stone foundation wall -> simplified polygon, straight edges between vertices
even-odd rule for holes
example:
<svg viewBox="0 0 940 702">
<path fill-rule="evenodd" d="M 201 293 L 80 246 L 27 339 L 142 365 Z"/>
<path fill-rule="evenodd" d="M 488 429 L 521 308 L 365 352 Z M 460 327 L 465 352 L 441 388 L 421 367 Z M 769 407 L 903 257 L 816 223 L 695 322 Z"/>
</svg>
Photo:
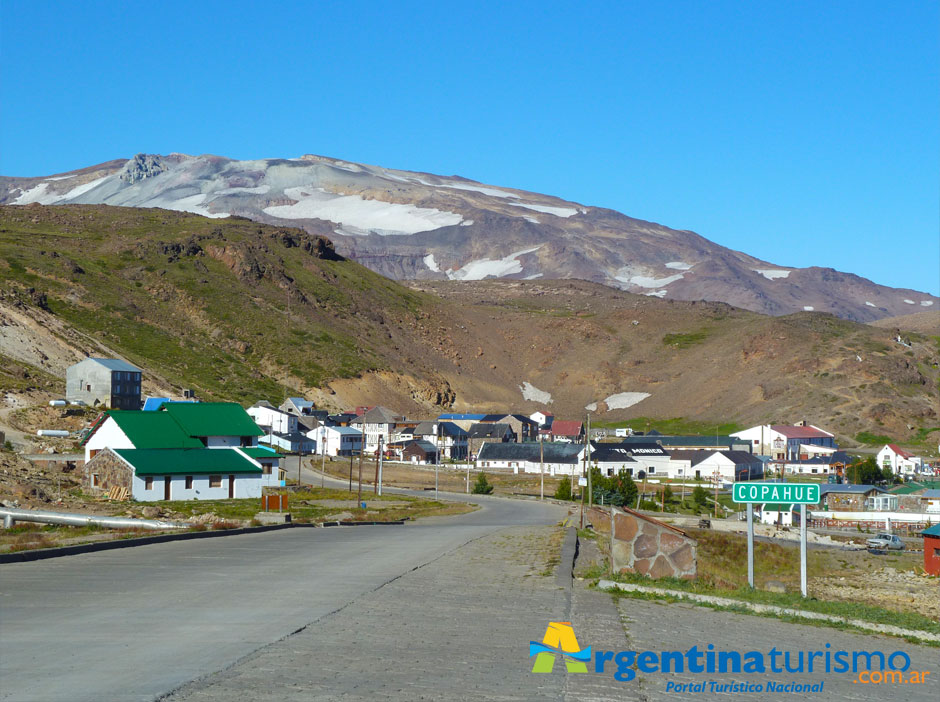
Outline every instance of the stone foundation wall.
<svg viewBox="0 0 940 702">
<path fill-rule="evenodd" d="M 587 511 L 587 517 L 596 531 L 608 535 L 610 546 L 609 550 L 612 571 L 616 573 L 625 571 L 639 573 L 654 578 L 671 577 L 694 580 L 697 571 L 696 542 L 680 530 L 657 520 L 626 509 L 595 507 Z"/>
<path fill-rule="evenodd" d="M 131 468 L 109 449 L 104 449 L 95 455 L 85 466 L 85 485 L 91 492 L 108 492 L 113 486 L 127 487 L 128 493 L 132 493 L 132 475 Z M 99 478 L 98 486 L 93 486 L 92 474 L 97 474 Z"/>
</svg>

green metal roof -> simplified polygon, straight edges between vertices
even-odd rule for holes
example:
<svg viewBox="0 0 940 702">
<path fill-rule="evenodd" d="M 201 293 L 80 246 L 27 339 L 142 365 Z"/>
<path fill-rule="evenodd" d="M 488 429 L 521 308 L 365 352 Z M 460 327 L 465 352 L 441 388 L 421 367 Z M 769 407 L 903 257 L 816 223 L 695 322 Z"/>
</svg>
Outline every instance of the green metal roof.
<svg viewBox="0 0 940 702">
<path fill-rule="evenodd" d="M 936 524 L 922 531 L 921 534 L 924 535 L 940 537 L 940 524 Z"/>
<path fill-rule="evenodd" d="M 255 459 L 262 458 L 277 458 L 281 455 L 276 450 L 263 446 L 258 446 L 254 447 L 246 447 L 239 449 L 245 454 Z"/>
<path fill-rule="evenodd" d="M 179 403 L 165 404 L 161 412 L 171 416 L 187 434 L 194 437 L 219 436 L 261 436 L 265 434 L 238 403 L 206 403 Z"/>
<path fill-rule="evenodd" d="M 110 411 L 108 414 L 117 424 L 137 449 L 203 448 L 202 441 L 184 432 L 176 421 L 171 416 L 158 412 L 147 412 L 135 410 L 125 411 Z"/>
<path fill-rule="evenodd" d="M 195 448 L 191 449 L 115 449 L 114 452 L 133 466 L 136 475 L 180 475 L 246 473 L 262 473 L 262 469 L 240 454 L 234 449 L 222 449 Z"/>
</svg>

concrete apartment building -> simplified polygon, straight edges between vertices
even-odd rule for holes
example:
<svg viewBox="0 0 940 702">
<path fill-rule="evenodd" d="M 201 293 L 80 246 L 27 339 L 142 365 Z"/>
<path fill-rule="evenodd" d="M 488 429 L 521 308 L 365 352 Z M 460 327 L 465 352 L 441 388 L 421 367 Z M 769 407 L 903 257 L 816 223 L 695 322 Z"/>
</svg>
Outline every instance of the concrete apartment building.
<svg viewBox="0 0 940 702">
<path fill-rule="evenodd" d="M 89 358 L 66 368 L 66 399 L 71 402 L 82 402 L 90 406 L 105 406 L 115 409 L 137 410 L 141 409 L 141 370 L 127 362 L 117 359 Z"/>
</svg>

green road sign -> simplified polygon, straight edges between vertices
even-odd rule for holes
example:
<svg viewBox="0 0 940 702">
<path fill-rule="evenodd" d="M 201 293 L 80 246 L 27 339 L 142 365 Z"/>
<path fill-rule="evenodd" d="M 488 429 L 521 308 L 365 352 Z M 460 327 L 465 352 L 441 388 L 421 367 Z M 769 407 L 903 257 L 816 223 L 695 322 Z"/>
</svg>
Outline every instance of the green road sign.
<svg viewBox="0 0 940 702">
<path fill-rule="evenodd" d="M 733 501 L 737 503 L 785 503 L 818 504 L 820 499 L 820 489 L 819 484 L 797 483 L 740 482 L 733 485 Z"/>
</svg>

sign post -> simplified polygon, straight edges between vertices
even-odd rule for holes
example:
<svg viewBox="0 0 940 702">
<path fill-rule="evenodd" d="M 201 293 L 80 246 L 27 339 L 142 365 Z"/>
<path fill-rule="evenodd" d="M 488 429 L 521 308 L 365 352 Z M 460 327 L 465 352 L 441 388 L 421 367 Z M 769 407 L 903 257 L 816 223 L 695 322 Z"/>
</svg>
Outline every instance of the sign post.
<svg viewBox="0 0 940 702">
<path fill-rule="evenodd" d="M 754 589 L 754 533 L 753 510 L 753 503 L 747 503 L 747 521 L 748 543 L 747 559 L 748 573 L 748 583 L 750 588 Z"/>
<path fill-rule="evenodd" d="M 806 549 L 807 545 L 807 504 L 818 504 L 820 497 L 819 484 L 792 483 L 740 482 L 733 485 L 733 502 L 747 504 L 748 538 L 748 581 L 750 587 L 754 588 L 753 563 L 753 543 L 754 537 L 753 514 L 753 505 L 771 503 L 798 504 L 802 505 L 800 512 L 801 546 L 800 562 L 801 566 L 801 592 L 803 597 L 807 597 Z"/>
</svg>

